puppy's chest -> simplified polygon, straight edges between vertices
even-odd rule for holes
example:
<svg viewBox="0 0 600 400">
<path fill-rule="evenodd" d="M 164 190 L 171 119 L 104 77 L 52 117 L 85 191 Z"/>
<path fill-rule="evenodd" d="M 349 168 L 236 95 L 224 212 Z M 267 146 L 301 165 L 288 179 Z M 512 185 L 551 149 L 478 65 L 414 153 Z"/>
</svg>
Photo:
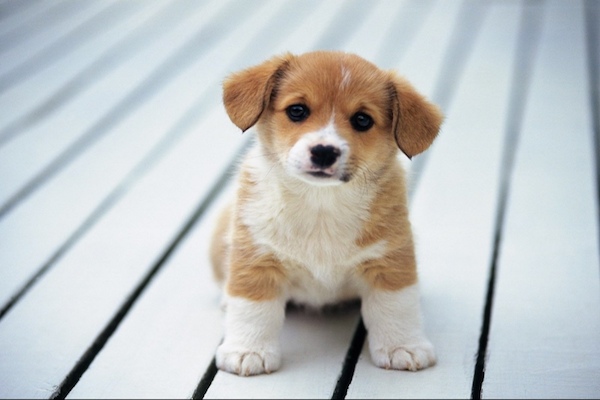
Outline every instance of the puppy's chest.
<svg viewBox="0 0 600 400">
<path fill-rule="evenodd" d="M 324 199 L 317 199 L 306 196 L 301 197 L 285 196 L 273 191 L 265 191 L 253 201 L 250 201 L 242 212 L 244 221 L 250 229 L 256 242 L 274 251 L 278 257 L 284 261 L 288 260 L 309 269 L 319 276 L 321 270 L 332 271 L 336 269 L 354 266 L 365 258 L 372 249 L 359 247 L 356 243 L 362 232 L 365 221 L 368 217 L 368 210 L 359 206 L 346 203 L 336 203 L 336 198 Z"/>
</svg>

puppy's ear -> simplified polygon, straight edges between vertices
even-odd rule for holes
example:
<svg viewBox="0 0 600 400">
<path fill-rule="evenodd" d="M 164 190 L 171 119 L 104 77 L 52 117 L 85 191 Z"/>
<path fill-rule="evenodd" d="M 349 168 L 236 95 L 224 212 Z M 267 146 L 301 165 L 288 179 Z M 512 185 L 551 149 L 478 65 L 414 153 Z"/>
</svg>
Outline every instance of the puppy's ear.
<svg viewBox="0 0 600 400">
<path fill-rule="evenodd" d="M 243 131 L 245 131 L 254 125 L 259 119 L 263 111 L 268 105 L 278 80 L 282 75 L 292 57 L 291 53 L 272 58 L 260 64 L 230 75 L 223 81 L 223 100 L 226 111 L 233 123 Z"/>
<path fill-rule="evenodd" d="M 399 148 L 410 158 L 426 150 L 431 144 L 438 134 L 443 118 L 442 114 L 438 107 L 425 99 L 425 97 L 418 93 L 410 83 L 391 72 L 391 80 L 390 93 L 392 100 L 392 125 L 395 139 Z"/>
</svg>

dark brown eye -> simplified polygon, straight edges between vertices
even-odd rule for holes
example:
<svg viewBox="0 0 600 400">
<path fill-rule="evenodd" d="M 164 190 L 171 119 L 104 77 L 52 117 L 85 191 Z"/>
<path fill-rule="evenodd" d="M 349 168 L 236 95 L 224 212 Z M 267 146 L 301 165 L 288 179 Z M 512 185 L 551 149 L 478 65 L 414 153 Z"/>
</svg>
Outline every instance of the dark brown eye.
<svg viewBox="0 0 600 400">
<path fill-rule="evenodd" d="M 350 122 L 353 128 L 359 132 L 363 132 L 369 130 L 373 126 L 374 122 L 372 118 L 368 115 L 362 112 L 357 112 L 350 118 Z"/>
<path fill-rule="evenodd" d="M 309 116 L 310 112 L 309 108 L 302 104 L 295 104 L 287 107 L 286 112 L 289 119 L 294 122 L 300 122 L 304 120 Z"/>
</svg>

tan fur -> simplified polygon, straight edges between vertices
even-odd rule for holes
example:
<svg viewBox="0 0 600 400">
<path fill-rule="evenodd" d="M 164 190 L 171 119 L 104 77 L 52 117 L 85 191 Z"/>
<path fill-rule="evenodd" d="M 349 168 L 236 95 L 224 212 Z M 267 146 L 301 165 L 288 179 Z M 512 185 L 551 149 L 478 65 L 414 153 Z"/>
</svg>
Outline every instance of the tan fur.
<svg viewBox="0 0 600 400">
<path fill-rule="evenodd" d="M 222 209 L 217 220 L 209 248 L 209 254 L 214 276 L 217 281 L 222 284 L 226 280 L 227 264 L 227 254 L 229 254 L 229 245 L 227 236 L 229 232 L 229 227 L 231 216 L 231 204 Z"/>
<path fill-rule="evenodd" d="M 223 101 L 228 114 L 235 125 L 244 131 L 256 123 L 261 161 L 274 166 L 263 175 L 273 177 L 283 173 L 279 167 L 288 151 L 308 132 L 318 131 L 329 123 L 334 124 L 337 134 L 348 143 L 350 154 L 346 169 L 350 180 L 338 186 L 306 190 L 306 203 L 302 203 L 304 182 L 294 183 L 293 178 L 285 177 L 277 196 L 287 196 L 285 187 L 289 188 L 290 204 L 299 204 L 298 213 L 322 213 L 323 218 L 336 218 L 336 209 L 329 210 L 331 199 L 342 199 L 336 204 L 340 207 L 355 207 L 355 211 L 347 210 L 341 213 L 349 218 L 348 238 L 355 238 L 346 244 L 360 262 L 352 266 L 347 279 L 356 280 L 355 287 L 365 286 L 378 290 L 394 291 L 417 283 L 417 276 L 413 241 L 408 215 L 404 174 L 396 157 L 399 149 L 411 157 L 424 151 L 436 137 L 442 120 L 440 111 L 416 92 L 410 84 L 392 72 L 384 71 L 354 55 L 338 52 L 314 52 L 298 56 L 287 54 L 273 58 L 261 64 L 230 76 L 224 83 Z M 271 198 L 256 199 L 264 194 L 257 187 L 263 176 L 254 165 L 257 161 L 247 159 L 242 165 L 235 204 L 219 218 L 211 246 L 211 257 L 217 279 L 226 279 L 226 289 L 229 295 L 257 301 L 273 299 L 288 293 L 294 271 L 310 267 L 265 238 L 278 236 L 260 229 L 252 225 L 256 207 L 248 204 L 267 204 Z M 344 228 L 317 225 L 320 219 L 304 229 L 301 220 L 289 226 L 296 241 L 315 240 L 314 235 L 321 235 L 324 242 L 336 245 L 331 232 L 344 232 Z M 355 132 L 348 120 L 357 111 L 367 112 L 376 123 L 368 132 Z M 288 106 L 298 103 L 307 104 L 311 111 L 310 118 L 300 124 L 290 121 L 285 111 Z M 377 248 L 377 243 L 385 243 L 385 254 L 377 258 L 363 260 L 359 249 Z M 327 249 L 315 249 L 314 260 L 327 260 L 330 255 Z M 347 261 L 339 258 L 339 264 L 346 268 Z M 319 206 L 318 193 L 326 197 Z M 344 201 L 344 191 L 353 194 Z M 285 220 L 278 220 L 272 224 L 285 224 Z M 311 206 L 310 196 L 316 200 Z M 308 204 L 303 211 L 301 204 Z"/>
<path fill-rule="evenodd" d="M 416 91 L 409 82 L 399 77 L 392 72 L 390 78 L 393 83 L 392 91 L 393 105 L 393 125 L 394 135 L 400 149 L 410 158 L 422 152 L 428 148 L 436 137 L 443 118 L 442 114 L 436 106 L 426 101 L 425 98 Z"/>
<path fill-rule="evenodd" d="M 358 244 L 363 247 L 378 241 L 384 238 L 388 240 L 390 250 L 386 256 L 380 259 L 367 261 L 358 267 L 363 278 L 372 286 L 386 290 L 397 290 L 417 282 L 417 276 L 415 260 L 413 239 L 409 222 L 404 179 L 399 169 L 395 169 L 389 175 L 387 183 L 380 186 L 380 191 L 371 206 L 371 218 L 365 225 Z"/>
<path fill-rule="evenodd" d="M 223 101 L 227 112 L 233 123 L 244 131 L 248 129 L 256 123 L 264 108 L 268 105 L 270 96 L 273 91 L 278 69 L 282 71 L 288 61 L 292 56 L 288 54 L 283 56 L 274 58 L 259 65 L 234 74 L 227 78 L 223 84 Z"/>
</svg>

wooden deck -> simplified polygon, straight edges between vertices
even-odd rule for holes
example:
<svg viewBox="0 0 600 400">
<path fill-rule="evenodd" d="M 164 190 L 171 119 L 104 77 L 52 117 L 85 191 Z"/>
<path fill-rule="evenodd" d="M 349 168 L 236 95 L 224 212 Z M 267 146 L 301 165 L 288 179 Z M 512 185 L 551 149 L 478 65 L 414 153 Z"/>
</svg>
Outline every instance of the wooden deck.
<svg viewBox="0 0 600 400">
<path fill-rule="evenodd" d="M 0 0 L 0 398 L 600 398 L 599 150 L 600 146 L 600 1 L 541 1 L 253 0 L 137 0 Z M 357 53 L 385 68 L 395 68 L 445 111 L 446 119 L 439 138 L 427 153 L 405 163 L 410 172 L 411 219 L 415 229 L 426 330 L 437 349 L 438 365 L 417 373 L 380 370 L 370 362 L 358 309 L 324 316 L 290 311 L 282 333 L 283 367 L 274 374 L 245 379 L 215 370 L 213 357 L 223 332 L 218 289 L 211 277 L 206 248 L 217 209 L 230 190 L 231 169 L 253 134 L 241 135 L 222 110 L 220 83 L 226 74 L 285 51 L 299 53 L 315 49 L 339 49 Z"/>
</svg>

